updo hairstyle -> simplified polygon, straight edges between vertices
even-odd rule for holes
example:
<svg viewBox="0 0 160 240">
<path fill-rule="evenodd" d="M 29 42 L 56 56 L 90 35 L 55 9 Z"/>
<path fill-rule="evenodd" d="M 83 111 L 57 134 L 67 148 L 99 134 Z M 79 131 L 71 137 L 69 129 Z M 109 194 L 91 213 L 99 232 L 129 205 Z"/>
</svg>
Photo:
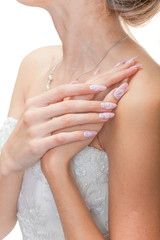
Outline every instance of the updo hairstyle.
<svg viewBox="0 0 160 240">
<path fill-rule="evenodd" d="M 152 18 L 159 10 L 160 6 L 160 0 L 116 0 L 105 0 L 107 1 L 107 5 L 110 11 L 118 16 L 123 17 L 121 18 L 130 25 L 133 26 L 137 26 L 142 24 L 146 22 Z"/>
</svg>

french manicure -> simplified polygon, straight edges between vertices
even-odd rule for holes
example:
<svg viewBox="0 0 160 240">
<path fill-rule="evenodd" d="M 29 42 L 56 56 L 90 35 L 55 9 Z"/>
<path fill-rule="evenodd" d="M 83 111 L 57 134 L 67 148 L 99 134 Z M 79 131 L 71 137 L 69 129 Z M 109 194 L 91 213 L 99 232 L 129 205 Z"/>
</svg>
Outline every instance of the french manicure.
<svg viewBox="0 0 160 240">
<path fill-rule="evenodd" d="M 101 107 L 104 109 L 113 109 L 118 106 L 117 105 L 117 104 L 114 103 L 104 102 L 102 104 L 101 102 Z"/>
<path fill-rule="evenodd" d="M 133 57 L 126 62 L 127 63 L 131 63 L 131 62 L 136 60 L 137 56 L 135 56 Z"/>
<path fill-rule="evenodd" d="M 99 116 L 102 120 L 108 119 L 114 117 L 116 115 L 113 113 L 100 113 Z"/>
<path fill-rule="evenodd" d="M 138 64 L 136 65 L 135 65 L 129 68 L 133 69 L 136 68 L 138 68 L 136 69 L 142 68 L 142 64 Z"/>
<path fill-rule="evenodd" d="M 126 91 L 128 87 L 128 83 L 122 83 L 124 84 L 120 85 L 121 86 L 117 89 L 116 90 L 113 95 L 114 95 L 115 98 L 119 100 L 123 95 Z"/>
<path fill-rule="evenodd" d="M 119 62 L 113 67 L 118 67 L 119 66 L 126 61 L 124 60 L 123 60 Z"/>
<path fill-rule="evenodd" d="M 85 131 L 84 134 L 85 137 L 88 138 L 96 135 L 98 133 L 95 131 Z"/>
<path fill-rule="evenodd" d="M 102 85 L 90 85 L 90 89 L 93 91 L 102 91 L 106 90 L 107 87 Z"/>
</svg>

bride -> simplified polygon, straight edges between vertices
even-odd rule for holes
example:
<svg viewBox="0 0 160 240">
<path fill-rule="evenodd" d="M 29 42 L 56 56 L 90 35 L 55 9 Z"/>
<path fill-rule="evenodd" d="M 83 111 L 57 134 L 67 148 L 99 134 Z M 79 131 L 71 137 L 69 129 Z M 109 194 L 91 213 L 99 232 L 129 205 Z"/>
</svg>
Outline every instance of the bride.
<svg viewBox="0 0 160 240">
<path fill-rule="evenodd" d="M 3 239 L 14 227 L 18 218 L 24 240 L 99 240 L 103 239 L 118 240 L 160 240 L 160 151 L 160 134 L 159 130 L 160 124 L 160 68 L 139 45 L 126 35 L 120 23 L 120 17 L 132 25 L 138 25 L 150 19 L 158 10 L 160 5 L 159 1 L 95 0 L 19 0 L 19 2 L 27 5 L 41 7 L 48 11 L 52 18 L 56 29 L 62 42 L 62 46 L 45 47 L 34 51 L 24 58 L 20 68 L 13 93 L 8 116 L 0 131 L 0 238 Z"/>
</svg>

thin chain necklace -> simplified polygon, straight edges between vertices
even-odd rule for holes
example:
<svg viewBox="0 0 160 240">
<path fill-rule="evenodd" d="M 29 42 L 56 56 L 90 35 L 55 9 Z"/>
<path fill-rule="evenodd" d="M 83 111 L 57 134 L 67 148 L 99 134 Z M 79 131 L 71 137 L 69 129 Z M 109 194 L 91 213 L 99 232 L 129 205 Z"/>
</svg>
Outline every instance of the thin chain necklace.
<svg viewBox="0 0 160 240">
<path fill-rule="evenodd" d="M 127 34 L 126 36 L 117 42 L 107 49 L 105 53 L 101 59 L 92 67 L 88 70 L 78 75 L 73 81 L 77 80 L 78 79 L 83 75 L 90 72 L 98 66 L 102 61 L 110 50 L 118 44 L 125 40 L 128 36 Z M 52 71 L 48 77 L 48 81 L 46 86 L 46 90 L 48 90 L 52 87 L 50 86 L 52 79 L 53 81 L 53 75 L 55 71 L 55 70 L 61 61 L 62 61 L 63 57 L 62 57 L 54 67 Z"/>
</svg>

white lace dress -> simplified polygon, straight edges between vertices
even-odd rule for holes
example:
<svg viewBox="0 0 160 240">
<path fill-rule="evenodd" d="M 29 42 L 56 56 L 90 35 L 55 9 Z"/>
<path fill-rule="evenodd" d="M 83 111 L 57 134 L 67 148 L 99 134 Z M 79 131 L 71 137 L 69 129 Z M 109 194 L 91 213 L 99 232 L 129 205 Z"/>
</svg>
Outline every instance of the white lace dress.
<svg viewBox="0 0 160 240">
<path fill-rule="evenodd" d="M 18 219 L 24 240 L 65 240 L 61 223 L 54 199 L 46 179 L 41 170 L 40 160 L 35 164 L 26 170 L 24 175 L 21 189 L 18 201 L 17 214 Z M 109 167 L 108 158 L 106 152 L 97 149 L 93 147 L 86 146 L 85 148 L 76 155 L 71 162 L 72 171 L 74 175 L 79 188 L 93 219 L 106 240 L 109 240 L 108 223 L 108 171 Z M 8 117 L 1 128 L 0 133 L 0 153 L 9 136 L 16 126 L 17 120 L 11 117 Z M 65 205 L 65 198 L 64 203 Z"/>
</svg>

